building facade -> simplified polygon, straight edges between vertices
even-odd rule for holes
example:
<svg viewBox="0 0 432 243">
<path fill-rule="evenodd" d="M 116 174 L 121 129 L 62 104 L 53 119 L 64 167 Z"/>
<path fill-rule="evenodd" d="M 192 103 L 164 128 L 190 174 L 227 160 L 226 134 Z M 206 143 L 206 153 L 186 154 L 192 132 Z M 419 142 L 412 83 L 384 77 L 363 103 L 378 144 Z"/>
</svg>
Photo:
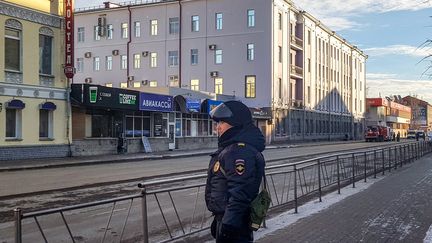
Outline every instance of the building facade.
<svg viewBox="0 0 432 243">
<path fill-rule="evenodd" d="M 352 138 L 360 138 L 364 128 L 365 96 L 365 62 L 367 57 L 357 48 L 348 43 L 309 14 L 298 10 L 290 1 L 278 0 L 212 1 L 190 0 L 186 1 L 150 1 L 146 3 L 125 5 L 121 6 L 107 3 L 102 8 L 78 9 L 75 16 L 75 60 L 77 71 L 73 82 L 103 85 L 110 87 L 134 89 L 147 93 L 159 87 L 180 88 L 184 94 L 189 90 L 217 96 L 222 95 L 242 101 L 251 109 L 257 125 L 264 133 L 268 142 L 277 142 L 301 140 L 336 139 L 343 138 L 347 134 Z"/>
<path fill-rule="evenodd" d="M 416 97 L 411 96 L 407 96 L 402 98 L 401 103 L 410 107 L 411 107 L 412 111 L 412 115 L 411 119 L 412 119 L 410 127 L 411 129 L 416 130 L 431 131 L 432 129 L 432 106 L 427 102 Z"/>
<path fill-rule="evenodd" d="M 388 126 L 392 128 L 395 135 L 399 133 L 401 137 L 406 137 L 407 132 L 410 128 L 412 113 L 412 111 L 410 107 L 400 104 L 394 101 L 390 101 L 386 99 L 382 98 L 367 98 L 366 111 L 366 126 Z"/>
<path fill-rule="evenodd" d="M 0 2 L 0 115 L 0 160 L 46 157 L 56 157 L 67 156 L 70 152 L 70 116 L 68 112 L 67 91 L 68 83 L 63 73 L 64 54 L 63 1 L 59 0 L 48 1 L 44 0 L 25 1 L 21 0 L 7 0 Z"/>
</svg>

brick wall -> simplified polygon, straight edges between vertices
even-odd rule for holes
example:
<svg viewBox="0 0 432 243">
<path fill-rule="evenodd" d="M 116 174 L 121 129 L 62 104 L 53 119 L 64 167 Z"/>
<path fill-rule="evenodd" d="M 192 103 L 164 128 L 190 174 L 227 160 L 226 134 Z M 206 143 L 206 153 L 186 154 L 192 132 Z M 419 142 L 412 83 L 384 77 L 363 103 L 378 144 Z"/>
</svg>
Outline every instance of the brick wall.
<svg viewBox="0 0 432 243">
<path fill-rule="evenodd" d="M 69 156 L 69 145 L 35 145 L 33 146 L 4 146 L 0 147 L 0 160 L 12 160 L 27 159 L 48 158 L 65 157 Z"/>
</svg>

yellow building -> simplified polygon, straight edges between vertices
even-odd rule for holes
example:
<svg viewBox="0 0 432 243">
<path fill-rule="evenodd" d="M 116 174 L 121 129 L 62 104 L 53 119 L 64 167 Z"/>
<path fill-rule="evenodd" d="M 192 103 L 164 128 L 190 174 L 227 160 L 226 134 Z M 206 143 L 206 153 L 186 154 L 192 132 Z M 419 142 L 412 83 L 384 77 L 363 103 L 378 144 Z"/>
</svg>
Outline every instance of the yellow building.
<svg viewBox="0 0 432 243">
<path fill-rule="evenodd" d="M 63 73 L 65 32 L 63 26 L 63 0 L 2 0 L 0 4 L 0 160 L 67 156 L 70 152 L 70 109 L 68 99 L 68 81 Z"/>
</svg>

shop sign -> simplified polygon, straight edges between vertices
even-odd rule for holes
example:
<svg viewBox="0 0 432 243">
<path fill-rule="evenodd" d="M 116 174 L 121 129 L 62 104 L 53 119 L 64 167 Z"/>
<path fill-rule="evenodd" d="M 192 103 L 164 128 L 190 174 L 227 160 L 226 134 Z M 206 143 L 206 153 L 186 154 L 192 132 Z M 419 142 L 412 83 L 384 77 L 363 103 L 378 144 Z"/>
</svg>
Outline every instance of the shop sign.
<svg viewBox="0 0 432 243">
<path fill-rule="evenodd" d="M 120 104 L 122 104 L 135 105 L 136 103 L 136 97 L 137 99 L 136 95 L 126 94 L 124 94 L 120 93 L 119 96 L 119 100 Z"/>
<path fill-rule="evenodd" d="M 213 108 L 214 110 L 214 108 L 224 102 L 216 100 L 215 100 L 207 100 L 208 110 L 207 110 L 209 114 Z"/>
<path fill-rule="evenodd" d="M 201 103 L 200 99 L 192 99 L 186 98 L 186 107 L 189 112 L 200 112 Z"/>
<path fill-rule="evenodd" d="M 388 101 L 386 99 L 380 98 L 368 98 L 367 101 L 367 105 L 373 107 L 384 106 L 388 106 Z"/>
<path fill-rule="evenodd" d="M 139 109 L 141 110 L 152 111 L 171 112 L 173 109 L 173 97 L 171 96 L 154 94 L 146 93 L 140 93 L 140 100 Z"/>
<path fill-rule="evenodd" d="M 272 117 L 271 114 L 269 110 L 264 108 L 249 108 L 250 111 L 253 118 L 256 119 L 264 119 L 268 120 L 273 118 Z"/>
<path fill-rule="evenodd" d="M 65 16 L 65 59 L 64 72 L 67 78 L 71 79 L 74 75 L 75 71 L 74 64 L 74 27 L 73 0 L 65 0 L 64 4 Z"/>
</svg>

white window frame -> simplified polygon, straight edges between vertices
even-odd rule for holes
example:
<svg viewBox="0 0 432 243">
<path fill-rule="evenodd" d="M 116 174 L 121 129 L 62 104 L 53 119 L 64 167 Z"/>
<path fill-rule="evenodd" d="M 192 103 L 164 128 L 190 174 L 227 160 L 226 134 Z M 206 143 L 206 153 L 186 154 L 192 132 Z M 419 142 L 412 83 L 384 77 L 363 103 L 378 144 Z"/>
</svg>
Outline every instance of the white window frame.
<svg viewBox="0 0 432 243">
<path fill-rule="evenodd" d="M 169 34 L 178 34 L 179 32 L 179 17 L 172 17 L 174 18 L 169 18 Z"/>
<path fill-rule="evenodd" d="M 141 66 L 141 54 L 134 54 L 134 69 L 139 69 Z"/>
<path fill-rule="evenodd" d="M 85 42 L 85 27 L 78 27 L 77 30 L 77 41 L 82 43 Z"/>
<path fill-rule="evenodd" d="M 215 64 L 222 64 L 223 62 L 223 53 L 222 49 L 217 49 L 215 52 Z"/>
<path fill-rule="evenodd" d="M 191 49 L 191 65 L 197 65 L 198 63 L 198 49 Z"/>
<path fill-rule="evenodd" d="M 215 78 L 214 81 L 215 90 L 215 94 L 223 94 L 223 78 L 219 77 L 217 78 Z"/>
<path fill-rule="evenodd" d="M 5 134 L 5 138 L 8 139 L 21 139 L 22 135 L 21 133 L 22 131 L 22 110 L 20 109 L 7 109 L 6 107 L 6 115 L 5 115 L 7 118 L 7 111 L 10 110 L 15 110 L 15 132 L 14 130 L 15 136 L 13 137 L 7 137 L 7 131 L 6 133 L 7 124 L 7 120 L 6 118 Z"/>
<path fill-rule="evenodd" d="M 123 39 L 127 39 L 128 37 L 128 23 L 121 23 L 121 38 Z"/>
<path fill-rule="evenodd" d="M 141 31 L 141 26 L 139 21 L 135 21 L 137 22 L 134 22 L 134 33 L 136 38 L 139 38 L 141 36 L 141 32 L 140 29 Z"/>
<path fill-rule="evenodd" d="M 94 57 L 93 60 L 93 70 L 96 71 L 100 71 L 100 57 Z"/>
<path fill-rule="evenodd" d="M 77 58 L 76 65 L 76 70 L 78 73 L 82 73 L 84 70 L 84 58 Z"/>
<path fill-rule="evenodd" d="M 199 32 L 200 27 L 199 24 L 200 24 L 199 21 L 200 23 L 199 19 L 199 15 L 195 15 L 191 16 L 191 31 L 194 32 Z"/>
<path fill-rule="evenodd" d="M 190 82 L 190 89 L 195 91 L 199 91 L 199 79 L 191 79 Z"/>
<path fill-rule="evenodd" d="M 150 20 L 150 35 L 153 36 L 157 36 L 158 34 L 158 20 L 156 19 L 152 19 L 154 20 Z"/>
<path fill-rule="evenodd" d="M 255 27 L 255 10 L 253 9 L 248 9 L 247 12 L 247 25 L 249 28 L 254 27 Z"/>
<path fill-rule="evenodd" d="M 150 67 L 153 68 L 157 67 L 157 54 L 156 52 L 152 52 L 151 54 L 150 52 Z"/>
<path fill-rule="evenodd" d="M 157 87 L 157 83 L 158 84 L 156 80 L 152 80 L 149 82 L 149 86 L 152 87 Z"/>
<path fill-rule="evenodd" d="M 40 111 L 44 109 L 40 109 L 39 112 L 39 139 L 53 139 L 53 111 L 51 110 L 47 110 L 48 114 L 48 132 L 47 137 L 41 137 L 40 134 L 40 121 L 41 123 Z"/>
<path fill-rule="evenodd" d="M 256 98 L 256 76 L 254 75 L 249 75 L 245 76 L 245 98 Z"/>
<path fill-rule="evenodd" d="M 128 63 L 127 56 L 125 55 L 121 55 L 121 63 L 120 67 L 122 70 L 127 69 Z"/>
<path fill-rule="evenodd" d="M 141 82 L 139 81 L 135 82 L 133 82 L 133 87 L 136 88 L 140 88 L 141 86 Z"/>
<path fill-rule="evenodd" d="M 113 26 L 112 24 L 108 24 L 107 27 L 107 39 L 113 39 Z"/>
<path fill-rule="evenodd" d="M 100 39 L 99 31 L 97 30 L 99 30 L 99 26 L 94 26 L 94 39 L 95 41 L 99 41 Z"/>
<path fill-rule="evenodd" d="M 113 64 L 113 57 L 111 56 L 106 56 L 106 70 L 108 71 L 112 70 Z"/>
<path fill-rule="evenodd" d="M 128 87 L 127 82 L 121 82 L 119 86 L 121 87 L 119 88 L 127 88 Z"/>
<path fill-rule="evenodd" d="M 22 69 L 22 64 L 23 60 L 22 55 L 23 55 L 22 44 L 22 30 L 8 27 L 5 28 L 8 30 L 13 31 L 17 33 L 18 37 L 5 34 L 5 43 L 7 38 L 8 39 L 17 40 L 19 43 L 19 56 L 16 58 L 18 58 L 19 66 L 17 70 L 13 69 L 6 69 L 6 67 L 5 66 L 5 70 L 21 71 Z M 6 49 L 7 48 L 6 46 L 6 42 L 5 45 Z M 6 61 L 5 64 L 6 66 Z"/>
<path fill-rule="evenodd" d="M 215 16 L 215 26 L 216 30 L 222 30 L 223 28 L 223 13 L 216 13 Z"/>
<path fill-rule="evenodd" d="M 179 63 L 178 51 L 168 51 L 168 66 L 171 67 L 177 67 Z M 177 55 L 172 55 L 175 54 Z"/>
<path fill-rule="evenodd" d="M 249 61 L 253 61 L 254 59 L 254 47 L 255 47 L 254 43 L 248 43 L 247 46 L 247 60 Z"/>
</svg>

